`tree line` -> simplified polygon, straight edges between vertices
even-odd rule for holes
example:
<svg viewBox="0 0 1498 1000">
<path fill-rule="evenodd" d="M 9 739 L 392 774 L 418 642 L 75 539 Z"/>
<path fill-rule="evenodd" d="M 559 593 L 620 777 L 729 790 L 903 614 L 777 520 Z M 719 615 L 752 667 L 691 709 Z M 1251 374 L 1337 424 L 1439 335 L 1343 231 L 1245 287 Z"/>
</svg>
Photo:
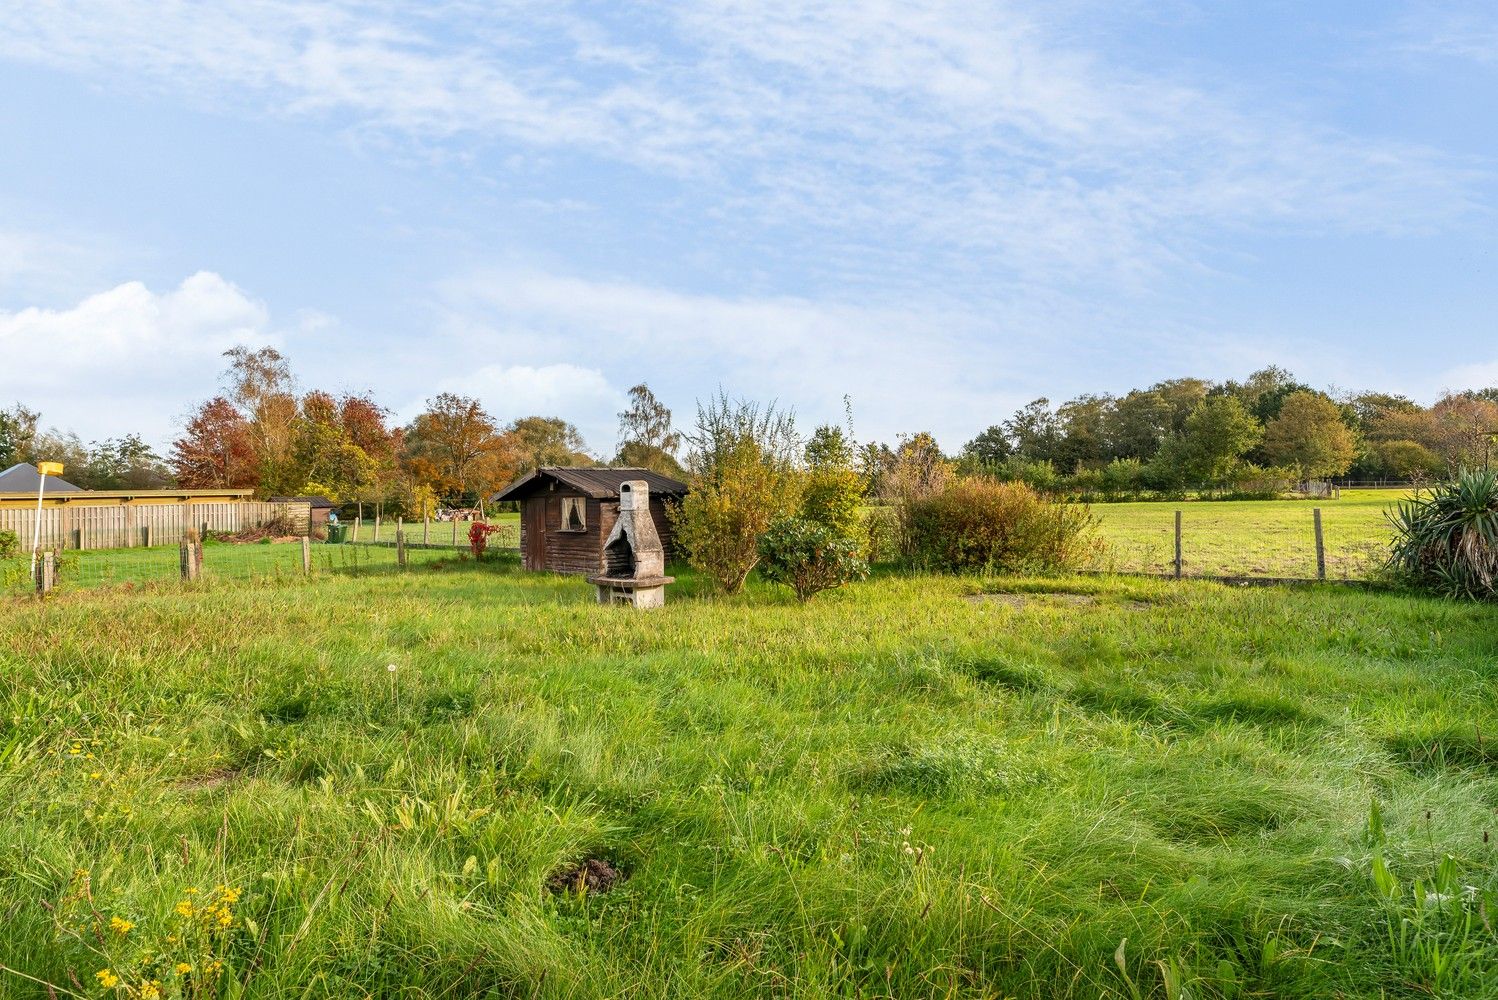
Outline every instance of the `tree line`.
<svg viewBox="0 0 1498 1000">
<path fill-rule="evenodd" d="M 682 471 L 673 456 L 681 439 L 670 427 L 670 413 L 643 383 L 630 391 L 628 408 L 620 415 L 620 442 L 613 456 L 591 455 L 578 428 L 561 417 L 527 416 L 502 425 L 474 398 L 446 391 L 428 399 L 423 411 L 404 427 L 370 394 L 302 390 L 288 358 L 273 348 L 240 347 L 228 350 L 220 391 L 188 412 L 167 455 L 160 456 L 136 434 L 85 445 L 76 435 L 39 428 L 39 414 L 20 404 L 0 412 L 0 469 L 21 461 L 62 460 L 69 480 L 86 489 L 253 489 L 258 496 L 323 495 L 337 502 L 422 515 L 441 503 L 474 506 L 528 470 L 541 466 L 614 463 L 653 468 L 674 476 Z"/>
<path fill-rule="evenodd" d="M 909 492 L 952 472 L 1026 482 L 1035 487 L 1118 493 L 1202 487 L 1233 490 L 1327 478 L 1422 480 L 1488 465 L 1498 431 L 1498 388 L 1449 392 L 1428 406 L 1385 392 L 1346 393 L 1313 389 L 1279 367 L 1268 367 L 1239 380 L 1171 379 L 1119 395 L 1085 394 L 1055 406 L 1041 397 L 974 436 L 956 455 L 946 455 L 929 432 L 858 445 L 855 463 L 870 496 Z M 167 455 L 161 457 L 136 433 L 85 444 L 74 434 L 40 429 L 38 413 L 19 404 L 0 412 L 0 466 L 42 459 L 63 461 L 74 483 L 90 489 L 247 488 L 262 496 L 320 494 L 337 501 L 419 512 L 439 502 L 472 506 L 529 470 L 544 465 L 603 464 L 650 468 L 679 478 L 693 445 L 673 425 L 671 410 L 643 383 L 631 389 L 612 453 L 591 454 L 576 427 L 561 416 L 529 416 L 501 424 L 474 398 L 448 392 L 431 397 L 417 418 L 401 427 L 371 394 L 301 390 L 289 360 L 273 348 L 228 350 L 219 393 L 192 408 Z"/>
</svg>

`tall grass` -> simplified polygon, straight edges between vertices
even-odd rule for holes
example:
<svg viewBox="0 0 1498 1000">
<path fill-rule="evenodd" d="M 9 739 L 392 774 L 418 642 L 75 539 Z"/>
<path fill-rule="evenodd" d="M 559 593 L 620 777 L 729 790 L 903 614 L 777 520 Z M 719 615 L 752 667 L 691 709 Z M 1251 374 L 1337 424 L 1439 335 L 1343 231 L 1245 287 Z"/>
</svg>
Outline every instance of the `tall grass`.
<svg viewBox="0 0 1498 1000">
<path fill-rule="evenodd" d="M 0 982 L 7 996 L 140 996 L 153 978 L 166 996 L 715 997 L 1483 996 L 1498 950 L 1480 909 L 1460 927 L 1455 905 L 1405 932 L 1433 892 L 1494 889 L 1498 864 L 1485 837 L 1494 804 L 1498 629 L 1489 609 L 1390 595 L 1066 579 L 988 581 L 1008 593 L 984 594 L 968 579 L 884 575 L 806 605 L 755 582 L 737 599 L 705 599 L 703 582 L 686 572 L 661 611 L 644 615 L 596 605 L 585 583 L 496 565 L 451 564 L 401 575 L 75 596 L 0 605 Z M 606 859 L 626 877 L 605 894 L 549 889 L 553 874 L 589 857 Z M 199 932 L 201 901 L 233 890 L 229 925 Z"/>
</svg>

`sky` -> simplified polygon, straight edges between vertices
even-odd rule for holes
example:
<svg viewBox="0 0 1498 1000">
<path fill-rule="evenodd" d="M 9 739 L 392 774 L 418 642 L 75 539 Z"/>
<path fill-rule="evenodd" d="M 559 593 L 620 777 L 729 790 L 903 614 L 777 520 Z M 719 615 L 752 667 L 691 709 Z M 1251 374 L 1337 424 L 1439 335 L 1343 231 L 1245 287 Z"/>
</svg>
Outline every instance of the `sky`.
<svg viewBox="0 0 1498 1000">
<path fill-rule="evenodd" d="M 627 388 L 643 380 L 689 425 L 695 401 L 720 389 L 794 409 L 802 426 L 842 419 L 846 395 L 861 440 L 930 430 L 950 451 L 1031 399 L 1125 390 L 1183 374 L 1225 380 L 1277 363 L 1315 386 L 1398 391 L 1428 403 L 1442 391 L 1498 383 L 1498 3 L 1474 2 L 1023 0 L 704 0 L 597 3 L 556 0 L 220 0 L 0 3 L 0 407 L 19 400 L 88 440 L 135 432 L 164 447 L 194 404 L 212 395 L 229 346 L 271 344 L 289 356 L 305 388 L 372 392 L 404 421 L 441 390 L 474 395 L 501 421 L 536 413 L 570 418 L 599 455 L 611 454 Z"/>
</svg>

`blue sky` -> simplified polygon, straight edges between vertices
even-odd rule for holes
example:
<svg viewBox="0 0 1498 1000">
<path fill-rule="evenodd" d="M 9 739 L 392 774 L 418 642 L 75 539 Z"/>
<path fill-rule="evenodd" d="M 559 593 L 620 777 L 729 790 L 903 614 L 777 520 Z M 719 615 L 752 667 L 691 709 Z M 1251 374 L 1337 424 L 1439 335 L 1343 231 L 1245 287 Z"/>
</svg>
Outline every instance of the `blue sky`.
<svg viewBox="0 0 1498 1000">
<path fill-rule="evenodd" d="M 839 417 L 850 393 L 861 438 L 930 429 L 951 449 L 1033 397 L 1120 390 L 1183 374 L 1226 379 L 1277 362 L 1318 386 L 1392 389 L 1429 401 L 1443 389 L 1498 384 L 1498 5 L 1436 2 L 880 2 L 371 2 L 60 2 L 0 7 L 0 406 L 18 398 L 89 439 L 136 430 L 163 444 L 191 403 L 211 394 L 223 349 L 237 342 L 273 344 L 290 354 L 307 387 L 371 389 L 403 418 L 441 389 L 472 393 L 504 420 L 536 412 L 570 417 L 600 453 L 610 450 L 625 389 L 647 380 L 683 419 L 715 387 L 793 406 L 806 424 Z"/>
</svg>

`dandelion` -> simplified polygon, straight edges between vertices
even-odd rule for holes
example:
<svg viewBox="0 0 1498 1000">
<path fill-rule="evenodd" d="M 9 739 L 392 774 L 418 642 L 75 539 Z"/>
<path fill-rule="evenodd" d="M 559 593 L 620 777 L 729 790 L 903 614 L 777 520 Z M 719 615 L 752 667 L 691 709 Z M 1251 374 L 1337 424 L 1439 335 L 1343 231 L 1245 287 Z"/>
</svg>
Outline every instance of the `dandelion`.
<svg viewBox="0 0 1498 1000">
<path fill-rule="evenodd" d="M 116 915 L 111 917 L 109 924 L 111 929 L 116 933 L 122 936 L 128 934 L 131 929 L 135 926 L 133 922 L 122 918 Z"/>
<path fill-rule="evenodd" d="M 189 963 L 183 962 L 179 962 L 175 967 L 175 971 L 180 975 L 186 975 L 192 971 L 192 967 Z"/>
<path fill-rule="evenodd" d="M 119 978 L 110 969 L 106 968 L 98 971 L 95 976 L 103 988 L 110 989 L 115 987 L 119 983 Z"/>
<path fill-rule="evenodd" d="M 90 773 L 89 777 L 93 780 L 102 780 L 102 773 L 96 771 Z"/>
<path fill-rule="evenodd" d="M 175 907 L 175 912 L 179 915 L 185 918 L 189 918 L 193 916 L 195 909 L 193 903 L 189 900 L 185 899 L 178 902 Z"/>
<path fill-rule="evenodd" d="M 161 995 L 160 980 L 149 980 L 141 984 L 140 993 L 142 1000 L 157 1000 Z"/>
</svg>

